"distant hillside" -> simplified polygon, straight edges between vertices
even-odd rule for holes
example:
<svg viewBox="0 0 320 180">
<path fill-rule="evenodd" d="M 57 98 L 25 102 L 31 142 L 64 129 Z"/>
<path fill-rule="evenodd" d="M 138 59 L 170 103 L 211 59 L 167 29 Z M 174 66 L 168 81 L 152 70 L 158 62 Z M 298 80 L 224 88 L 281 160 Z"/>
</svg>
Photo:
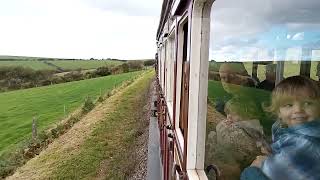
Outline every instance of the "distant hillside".
<svg viewBox="0 0 320 180">
<path fill-rule="evenodd" d="M 0 61 L 7 60 L 36 60 L 40 58 L 38 57 L 34 57 L 20 56 L 12 56 L 4 55 L 0 55 Z"/>
</svg>

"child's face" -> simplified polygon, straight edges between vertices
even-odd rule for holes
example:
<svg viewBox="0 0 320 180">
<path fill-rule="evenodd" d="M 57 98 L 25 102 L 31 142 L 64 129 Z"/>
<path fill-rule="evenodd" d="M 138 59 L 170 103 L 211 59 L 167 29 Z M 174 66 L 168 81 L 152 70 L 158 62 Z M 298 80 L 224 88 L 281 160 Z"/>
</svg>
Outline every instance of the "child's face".
<svg viewBox="0 0 320 180">
<path fill-rule="evenodd" d="M 320 115 L 319 102 L 313 100 L 309 98 L 301 99 L 293 98 L 279 107 L 279 117 L 285 123 L 289 126 L 292 126 L 307 122 L 312 121 L 316 118 L 320 117 Z"/>
</svg>

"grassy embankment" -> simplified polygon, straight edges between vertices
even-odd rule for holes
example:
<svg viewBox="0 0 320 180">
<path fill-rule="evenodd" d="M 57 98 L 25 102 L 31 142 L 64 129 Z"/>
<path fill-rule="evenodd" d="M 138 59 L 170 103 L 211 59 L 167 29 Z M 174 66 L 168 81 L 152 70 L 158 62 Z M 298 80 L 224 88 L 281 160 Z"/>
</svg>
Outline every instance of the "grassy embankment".
<svg viewBox="0 0 320 180">
<path fill-rule="evenodd" d="M 105 93 L 112 90 L 116 86 L 127 80 L 131 79 L 142 72 L 134 72 L 132 73 L 128 73 L 92 79 L 42 87 L 23 90 L 11 91 L 13 92 L 0 93 L 0 155 L 5 151 L 10 149 L 20 142 L 31 137 L 31 132 L 32 118 L 36 116 L 38 124 L 38 131 L 44 130 L 51 124 L 56 122 L 64 117 L 64 105 L 66 108 L 66 114 L 75 110 L 84 102 L 85 97 L 89 96 L 96 99 L 101 93 Z"/>
<path fill-rule="evenodd" d="M 58 179 L 91 179 L 97 176 L 101 170 L 105 169 L 105 174 L 102 175 L 107 179 L 126 179 L 134 169 L 136 160 L 134 156 L 134 145 L 141 134 L 141 130 L 145 128 L 147 124 L 143 116 L 144 107 L 148 102 L 147 92 L 154 73 L 150 72 L 137 82 L 128 88 L 118 100 L 119 103 L 116 106 L 116 111 L 108 114 L 104 121 L 99 124 L 88 139 L 85 142 L 79 153 L 75 155 L 71 155 L 70 158 L 60 163 L 58 167 L 51 176 Z M 105 167 L 100 166 L 102 161 L 104 161 Z"/>
<path fill-rule="evenodd" d="M 55 141 L 37 157 L 31 160 L 8 179 L 22 179 L 26 178 L 31 179 L 127 179 L 133 172 L 139 160 L 135 154 L 138 144 L 137 144 L 148 125 L 146 117 L 148 100 L 148 91 L 151 81 L 154 76 L 154 71 L 149 71 L 126 88 L 121 90 L 100 104 L 90 112 L 68 132 Z"/>
</svg>

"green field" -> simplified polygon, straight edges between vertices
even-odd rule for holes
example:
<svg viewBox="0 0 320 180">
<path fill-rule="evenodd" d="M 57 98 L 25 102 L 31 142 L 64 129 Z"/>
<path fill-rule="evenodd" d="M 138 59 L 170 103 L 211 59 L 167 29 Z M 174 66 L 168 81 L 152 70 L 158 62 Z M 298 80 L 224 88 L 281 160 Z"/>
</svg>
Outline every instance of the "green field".
<svg viewBox="0 0 320 180">
<path fill-rule="evenodd" d="M 123 62 L 119 61 L 105 60 L 102 61 L 94 60 L 51 60 L 46 62 L 51 63 L 55 66 L 51 66 L 47 64 L 43 61 L 33 60 L 7 60 L 5 61 L 0 61 L 0 67 L 7 66 L 19 66 L 31 68 L 35 70 L 55 70 L 57 69 L 56 65 L 66 71 L 70 70 L 83 69 L 95 69 L 102 66 L 110 66 L 114 65 L 114 66 L 122 64 L 124 61 Z"/>
<path fill-rule="evenodd" d="M 0 67 L 2 67 L 7 66 L 5 67 L 12 66 L 20 66 L 28 68 L 31 68 L 35 70 L 42 70 L 46 69 L 51 70 L 55 70 L 56 68 L 52 66 L 50 66 L 40 61 L 32 60 L 28 60 L 22 61 L 24 60 L 19 60 L 17 61 L 13 60 L 11 61 L 0 61 Z"/>
<path fill-rule="evenodd" d="M 16 144 L 30 137 L 32 120 L 33 116 L 37 116 L 39 129 L 38 131 L 46 129 L 49 125 L 62 119 L 64 115 L 64 106 L 66 106 L 67 113 L 74 111 L 77 108 L 83 103 L 86 96 L 89 96 L 95 98 L 100 95 L 100 90 L 103 93 L 110 91 L 116 86 L 127 80 L 131 79 L 142 73 L 141 72 L 135 72 L 109 76 L 98 78 L 67 83 L 60 84 L 36 88 L 0 93 L 0 154 Z"/>
<path fill-rule="evenodd" d="M 73 70 L 81 68 L 82 69 L 95 69 L 102 66 L 109 66 L 114 65 L 114 66 L 122 64 L 124 62 L 118 61 L 111 61 L 107 60 L 101 61 L 94 60 L 87 61 L 89 60 L 59 60 L 55 61 L 47 61 L 63 69 L 68 70 Z"/>
</svg>

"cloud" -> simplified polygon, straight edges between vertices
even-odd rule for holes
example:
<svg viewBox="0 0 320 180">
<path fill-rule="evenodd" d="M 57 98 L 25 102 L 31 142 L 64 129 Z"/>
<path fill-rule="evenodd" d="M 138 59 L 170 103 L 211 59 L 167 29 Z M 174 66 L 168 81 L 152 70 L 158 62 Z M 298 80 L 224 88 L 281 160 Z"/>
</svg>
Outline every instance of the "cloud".
<svg viewBox="0 0 320 180">
<path fill-rule="evenodd" d="M 289 33 L 287 36 L 287 39 L 291 39 L 291 35 Z"/>
<path fill-rule="evenodd" d="M 302 32 L 295 34 L 292 38 L 292 40 L 303 40 L 304 38 L 304 32 Z"/>
<path fill-rule="evenodd" d="M 155 39 L 159 18 L 152 16 L 127 15 L 118 11 L 105 10 L 90 6 L 83 1 L 70 0 L 66 1 L 62 0 L 48 1 L 40 0 L 11 0 L 9 3 L 7 12 L 1 11 L 7 6 L 0 1 L 0 21 L 1 25 L 0 32 L 0 54 L 9 55 L 37 56 L 46 57 L 77 58 L 110 58 L 129 59 L 152 58 L 156 52 Z M 25 4 L 27 4 L 25 8 L 21 7 Z M 20 7 L 19 2 L 23 3 Z M 160 15 L 160 7 L 158 7 Z"/>
<path fill-rule="evenodd" d="M 217 57 L 226 57 L 227 55 L 236 56 L 240 59 L 244 57 L 256 57 L 257 52 L 253 50 L 258 48 L 258 52 L 266 51 L 270 54 L 275 54 L 275 49 L 285 49 L 299 47 L 318 47 L 320 38 L 315 35 L 320 35 L 320 25 L 319 21 L 320 13 L 320 1 L 316 0 L 301 1 L 299 0 L 269 0 L 265 1 L 247 0 L 225 0 L 221 1 L 215 1 L 212 6 L 211 17 L 210 48 L 210 57 L 217 59 Z M 233 52 L 229 52 L 224 55 L 223 47 L 230 47 L 234 47 Z M 244 54 L 245 52 L 250 54 Z M 269 58 L 271 56 L 265 56 Z"/>
<path fill-rule="evenodd" d="M 95 8 L 101 9 L 104 10 L 117 12 L 132 16 L 160 16 L 160 13 L 162 2 L 161 0 L 152 1 L 148 0 L 84 0 L 86 3 Z"/>
</svg>

